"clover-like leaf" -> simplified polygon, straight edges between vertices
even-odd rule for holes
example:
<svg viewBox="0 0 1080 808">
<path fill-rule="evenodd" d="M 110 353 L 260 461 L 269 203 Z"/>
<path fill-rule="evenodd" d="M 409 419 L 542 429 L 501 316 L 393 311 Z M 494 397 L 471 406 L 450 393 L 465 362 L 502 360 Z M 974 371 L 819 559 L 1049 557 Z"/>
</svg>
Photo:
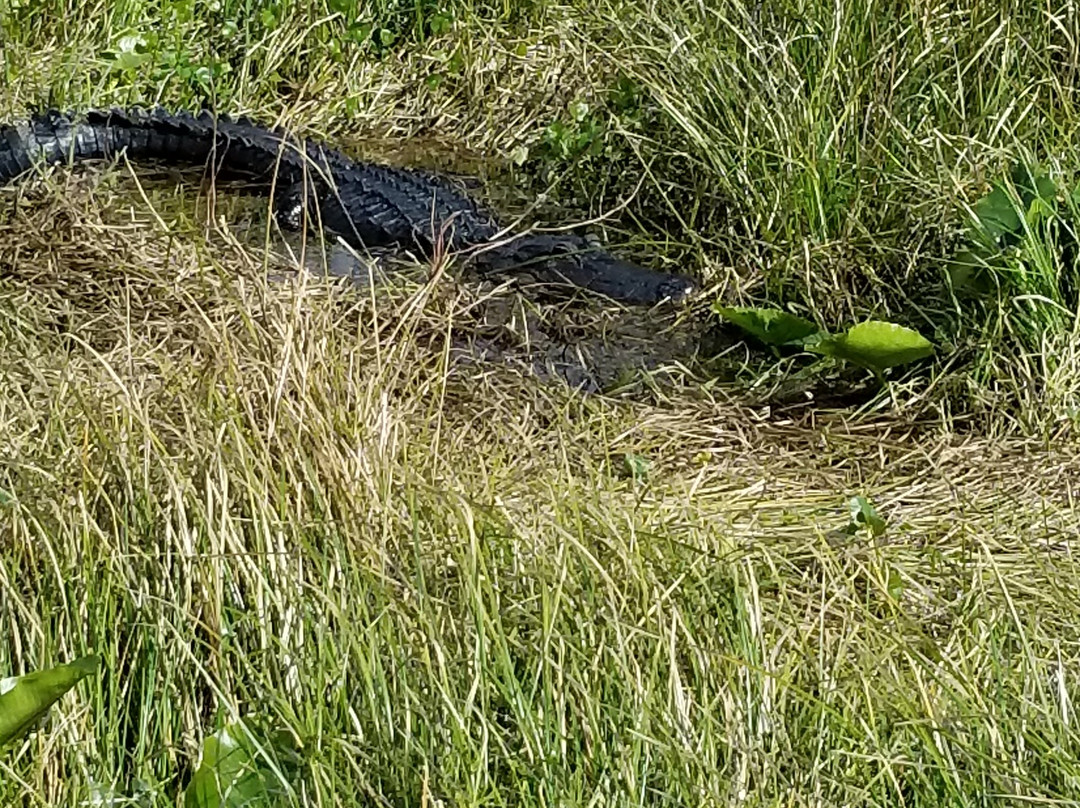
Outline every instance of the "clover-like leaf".
<svg viewBox="0 0 1080 808">
<path fill-rule="evenodd" d="M 865 496 L 855 496 L 848 502 L 850 519 L 847 529 L 848 533 L 852 534 L 864 529 L 869 531 L 873 537 L 881 536 L 887 530 L 887 523 L 879 514 L 871 502 Z"/>
<path fill-rule="evenodd" d="M 975 204 L 974 209 L 982 234 L 994 243 L 1000 243 L 1004 239 L 1018 234 L 1022 226 L 1021 214 L 1003 186 L 995 185 L 994 189 Z"/>
<path fill-rule="evenodd" d="M 1035 172 L 1032 167 L 1024 163 L 1017 163 L 1011 173 L 1011 178 L 1025 209 L 1030 209 L 1033 202 L 1038 201 L 1047 208 L 1051 210 L 1056 209 L 1057 188 L 1055 183 L 1048 175 Z"/>
<path fill-rule="evenodd" d="M 622 462 L 620 472 L 620 476 L 638 481 L 642 481 L 647 480 L 649 471 L 649 464 L 647 458 L 640 454 L 629 452 L 622 454 Z"/>
</svg>

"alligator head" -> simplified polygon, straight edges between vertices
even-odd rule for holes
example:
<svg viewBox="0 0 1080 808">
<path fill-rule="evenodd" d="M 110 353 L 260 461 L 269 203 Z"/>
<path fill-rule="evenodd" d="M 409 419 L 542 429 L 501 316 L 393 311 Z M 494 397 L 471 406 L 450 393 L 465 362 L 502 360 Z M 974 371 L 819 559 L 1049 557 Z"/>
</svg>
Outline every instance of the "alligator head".
<svg viewBox="0 0 1080 808">
<path fill-rule="evenodd" d="M 535 234 L 525 236 L 478 255 L 478 260 L 487 270 L 501 274 L 529 274 L 545 285 L 563 285 L 584 288 L 623 303 L 638 305 L 653 305 L 668 301 L 678 303 L 692 296 L 698 289 L 696 282 L 687 276 L 661 272 L 624 261 L 593 245 L 583 237 L 570 234 Z"/>
</svg>

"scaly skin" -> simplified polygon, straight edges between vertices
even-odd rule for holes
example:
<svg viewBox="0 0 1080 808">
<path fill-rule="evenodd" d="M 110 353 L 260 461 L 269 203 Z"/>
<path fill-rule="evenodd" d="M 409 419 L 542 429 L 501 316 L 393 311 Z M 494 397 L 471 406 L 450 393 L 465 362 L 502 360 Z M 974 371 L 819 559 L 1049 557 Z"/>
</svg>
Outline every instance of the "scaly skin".
<svg viewBox="0 0 1080 808">
<path fill-rule="evenodd" d="M 445 181 L 422 172 L 353 161 L 337 151 L 246 120 L 217 116 L 205 111 L 197 115 L 157 110 L 90 111 L 78 118 L 51 111 L 18 123 L 0 126 L 0 185 L 15 179 L 38 165 L 114 157 L 124 150 L 132 160 L 151 159 L 175 165 L 205 166 L 215 175 L 246 178 L 274 195 L 276 217 L 284 226 L 296 228 L 309 218 L 358 249 L 398 246 L 413 249 L 429 257 L 438 249 L 450 252 L 472 250 L 471 263 L 483 272 L 506 275 L 524 271 L 543 283 L 585 288 L 625 303 L 651 305 L 666 300 L 682 300 L 695 290 L 690 278 L 655 271 L 627 263 L 591 246 L 581 236 L 532 234 L 499 239 L 499 225 L 474 202 Z"/>
</svg>

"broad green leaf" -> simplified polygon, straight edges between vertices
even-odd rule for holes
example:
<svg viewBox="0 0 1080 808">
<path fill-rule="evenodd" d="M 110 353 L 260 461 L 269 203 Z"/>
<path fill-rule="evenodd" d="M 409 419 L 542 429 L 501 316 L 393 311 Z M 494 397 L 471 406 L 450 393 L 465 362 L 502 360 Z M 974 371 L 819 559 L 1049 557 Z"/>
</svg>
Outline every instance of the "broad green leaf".
<svg viewBox="0 0 1080 808">
<path fill-rule="evenodd" d="M 295 767 L 298 751 L 291 734 L 282 730 L 267 733 L 260 730 L 254 721 L 243 721 L 227 725 L 204 741 L 200 763 L 185 791 L 185 808 L 272 808 L 286 804 L 287 788 L 278 772 L 288 777 Z M 274 762 L 273 768 L 253 740 L 253 736 Z"/>
<path fill-rule="evenodd" d="M 1030 166 L 1019 162 L 1012 170 L 1011 177 L 1025 209 L 1030 209 L 1034 201 L 1038 200 L 1051 210 L 1056 208 L 1057 187 L 1053 180 L 1047 175 L 1042 173 L 1036 174 Z"/>
<path fill-rule="evenodd" d="M 974 209 L 983 233 L 992 241 L 996 243 L 1004 236 L 1015 235 L 1020 231 L 1022 224 L 1021 218 L 1013 201 L 1001 185 L 995 185 L 994 189 L 975 204 Z"/>
<path fill-rule="evenodd" d="M 777 309 L 749 307 L 727 307 L 717 303 L 713 305 L 713 311 L 764 343 L 775 346 L 800 344 L 821 331 L 817 325 L 805 319 Z"/>
<path fill-rule="evenodd" d="M 55 702 L 83 678 L 96 672 L 99 664 L 99 657 L 91 655 L 67 664 L 17 677 L 0 680 L 0 747 L 22 736 L 34 726 Z"/>
<path fill-rule="evenodd" d="M 813 351 L 832 356 L 878 371 L 915 361 L 934 354 L 934 346 L 916 331 L 896 324 L 880 321 L 868 321 L 855 325 L 843 334 L 829 337 L 814 345 L 808 346 Z"/>
</svg>

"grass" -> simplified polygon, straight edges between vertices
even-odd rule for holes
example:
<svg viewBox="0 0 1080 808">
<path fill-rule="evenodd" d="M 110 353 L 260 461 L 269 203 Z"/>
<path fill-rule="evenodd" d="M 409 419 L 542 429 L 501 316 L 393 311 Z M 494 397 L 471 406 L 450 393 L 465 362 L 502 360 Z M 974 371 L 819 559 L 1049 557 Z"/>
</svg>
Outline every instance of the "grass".
<svg viewBox="0 0 1080 808">
<path fill-rule="evenodd" d="M 789 408 L 677 370 L 675 385 L 645 385 L 620 396 L 585 396 L 496 363 L 465 362 L 457 349 L 484 328 L 492 300 L 524 312 L 522 298 L 456 281 L 450 265 L 433 284 L 411 275 L 374 296 L 303 276 L 267 281 L 283 264 L 233 229 L 249 212 L 223 197 L 213 217 L 198 190 L 122 165 L 67 172 L 0 193 L 0 672 L 24 672 L 97 651 L 105 672 L 67 695 L 43 728 L 0 756 L 0 805 L 176 805 L 206 736 L 229 716 L 255 714 L 292 731 L 304 746 L 294 805 L 1075 805 L 1080 775 L 1075 707 L 1080 649 L 1073 482 L 1080 454 L 1071 430 L 1077 375 L 1065 327 L 1025 354 L 949 299 L 941 275 L 971 202 L 1022 153 L 1075 172 L 1075 17 L 1070 7 L 841 3 L 360 3 L 0 3 L 0 120 L 49 101 L 63 107 L 156 102 L 250 113 L 350 144 L 361 154 L 469 167 L 493 206 L 541 222 L 614 215 L 595 226 L 630 255 L 697 273 L 729 302 L 763 295 L 830 325 L 874 314 L 916 326 L 943 345 L 941 362 L 898 381 L 891 409 Z M 867 495 L 889 525 L 883 537 L 844 531 L 852 496 Z M 645 480 L 620 473 L 624 453 L 649 461 Z M 499 333 L 526 344 L 533 336 L 512 317 Z"/>
</svg>

